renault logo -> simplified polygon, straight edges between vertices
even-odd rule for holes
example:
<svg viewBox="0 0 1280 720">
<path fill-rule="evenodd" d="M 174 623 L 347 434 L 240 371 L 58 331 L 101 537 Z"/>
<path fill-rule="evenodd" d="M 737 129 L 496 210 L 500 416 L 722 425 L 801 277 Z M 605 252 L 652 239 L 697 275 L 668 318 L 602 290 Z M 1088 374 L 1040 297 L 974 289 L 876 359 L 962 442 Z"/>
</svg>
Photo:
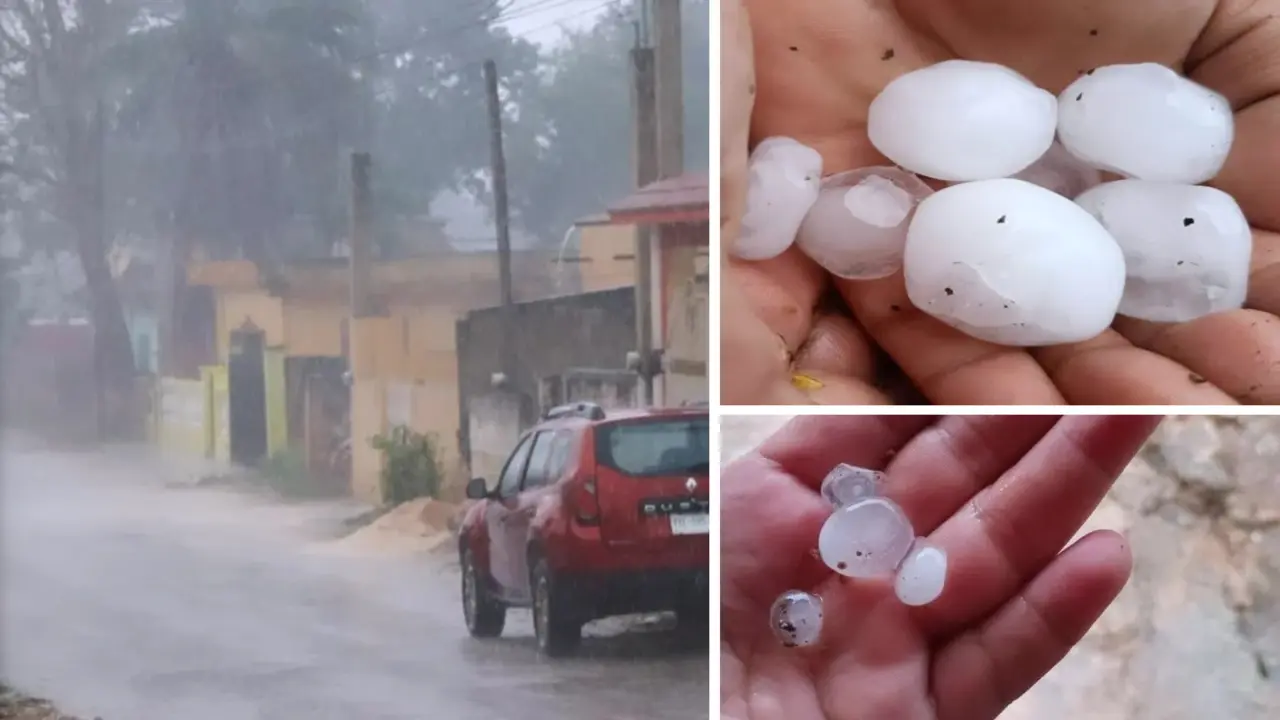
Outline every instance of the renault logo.
<svg viewBox="0 0 1280 720">
<path fill-rule="evenodd" d="M 697 490 L 698 484 L 697 480 L 692 477 L 687 479 L 685 485 L 686 491 L 691 494 L 692 494 Z"/>
</svg>

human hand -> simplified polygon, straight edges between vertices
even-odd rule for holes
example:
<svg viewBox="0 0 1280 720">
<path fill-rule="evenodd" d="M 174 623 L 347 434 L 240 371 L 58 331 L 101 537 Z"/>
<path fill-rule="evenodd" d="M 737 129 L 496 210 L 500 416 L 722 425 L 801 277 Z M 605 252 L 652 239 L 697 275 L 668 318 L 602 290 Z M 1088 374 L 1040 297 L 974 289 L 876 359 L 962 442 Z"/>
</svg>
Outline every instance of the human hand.
<svg viewBox="0 0 1280 720">
<path fill-rule="evenodd" d="M 948 417 L 936 422 L 922 417 L 840 417 L 797 418 L 754 451 L 723 469 L 721 486 L 722 716 L 726 720 L 861 720 L 868 718 L 966 720 L 993 718 L 1057 664 L 1112 602 L 1128 579 L 1132 561 L 1124 539 L 1110 530 L 1091 533 L 1062 551 L 1158 423 L 1153 417 Z M 817 491 L 826 471 L 841 463 L 887 471 L 886 495 L 901 506 L 919 534 L 942 547 L 948 554 L 948 576 L 941 596 L 929 605 L 911 608 L 898 602 L 888 582 L 852 581 L 835 574 L 812 554 L 820 528 L 832 509 Z M 821 595 L 824 607 L 822 636 L 816 646 L 785 648 L 769 629 L 769 607 L 780 593 L 795 588 Z"/>
<path fill-rule="evenodd" d="M 1050 0 L 723 0 L 721 105 L 722 289 L 722 402 L 729 404 L 858 404 L 903 401 L 900 392 L 883 387 L 881 350 L 925 399 L 938 404 L 1185 404 L 1280 403 L 1280 226 L 1280 0 L 1134 0 L 1122 3 Z M 1247 308 L 1175 325 L 1118 319 L 1111 330 L 1087 342 L 1030 350 L 1002 347 L 968 337 L 911 307 L 901 274 L 883 280 L 854 282 L 833 279 L 794 248 L 772 261 L 742 262 L 723 254 L 736 240 L 745 202 L 748 147 L 768 136 L 790 136 L 820 151 L 826 174 L 887 163 L 866 138 L 866 117 L 870 102 L 891 79 L 906 72 L 953 57 L 1001 62 L 1056 94 L 1086 69 L 1108 64 L 1153 61 L 1169 65 L 1225 95 L 1236 110 L 1236 141 L 1225 169 L 1212 184 L 1235 196 L 1254 228 L 1254 259 Z M 839 307 L 817 307 L 834 285 Z"/>
</svg>

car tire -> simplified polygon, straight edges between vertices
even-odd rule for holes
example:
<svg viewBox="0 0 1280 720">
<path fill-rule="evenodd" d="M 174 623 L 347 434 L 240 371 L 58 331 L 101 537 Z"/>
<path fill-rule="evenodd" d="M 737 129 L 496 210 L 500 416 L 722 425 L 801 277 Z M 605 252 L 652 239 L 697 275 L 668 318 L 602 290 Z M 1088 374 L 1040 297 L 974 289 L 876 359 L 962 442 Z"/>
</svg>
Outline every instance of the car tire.
<svg viewBox="0 0 1280 720">
<path fill-rule="evenodd" d="M 504 629 L 507 612 L 506 605 L 491 596 L 487 588 L 489 584 L 476 566 L 469 550 L 464 550 L 461 559 L 461 588 L 464 617 L 469 633 L 475 638 L 492 638 L 500 636 Z"/>
<path fill-rule="evenodd" d="M 539 652 L 548 657 L 564 657 L 572 654 L 581 644 L 581 634 L 583 623 L 567 595 L 563 586 L 550 569 L 545 559 L 538 558 L 534 564 L 531 576 L 535 633 Z"/>
<path fill-rule="evenodd" d="M 678 629 L 683 633 L 689 633 L 705 635 L 709 631 L 710 621 L 710 596 L 705 594 L 700 596 L 696 595 L 684 600 L 675 610 Z"/>
</svg>

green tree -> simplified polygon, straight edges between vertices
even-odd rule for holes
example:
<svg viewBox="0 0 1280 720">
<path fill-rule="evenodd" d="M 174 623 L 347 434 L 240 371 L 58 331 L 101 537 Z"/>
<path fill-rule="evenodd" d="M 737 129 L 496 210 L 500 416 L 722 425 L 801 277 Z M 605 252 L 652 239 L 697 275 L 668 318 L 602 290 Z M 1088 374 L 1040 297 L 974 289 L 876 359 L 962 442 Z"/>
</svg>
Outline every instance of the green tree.
<svg viewBox="0 0 1280 720">
<path fill-rule="evenodd" d="M 127 427 L 127 405 L 133 377 L 132 349 L 119 296 L 106 258 L 109 239 L 106 224 L 104 160 L 110 110 L 103 93 L 103 60 L 109 47 L 127 34 L 141 13 L 138 0 L 12 0 L 0 10 L 0 88 L 4 126 L 19 139 L 20 148 L 10 159 L 10 172 L 49 191 L 50 212 L 67 228 L 83 268 L 96 336 L 97 365 L 109 427 Z"/>
<path fill-rule="evenodd" d="M 537 133 L 536 118 L 525 114 L 539 85 L 537 47 L 500 27 L 506 4 L 488 0 L 382 0 L 377 6 L 379 47 L 384 48 L 380 58 L 380 90 L 376 107 L 376 196 L 381 213 L 411 217 L 428 215 L 428 205 L 442 190 L 465 189 L 483 197 L 490 160 L 488 115 L 482 66 L 484 59 L 493 59 L 498 67 L 504 110 L 504 138 L 509 153 L 519 154 L 529 147 Z"/>
<path fill-rule="evenodd" d="M 576 218 L 598 212 L 634 189 L 633 151 L 634 135 L 630 50 L 635 46 L 637 8 L 629 4 L 609 12 L 591 28 L 569 34 L 564 46 L 552 53 L 535 108 L 541 123 L 541 143 L 516 147 L 512 154 L 512 199 L 523 227 L 545 238 L 558 240 Z M 706 0 L 683 0 L 683 92 L 685 108 L 685 166 L 688 171 L 706 171 L 708 159 L 709 95 L 709 14 Z"/>
</svg>

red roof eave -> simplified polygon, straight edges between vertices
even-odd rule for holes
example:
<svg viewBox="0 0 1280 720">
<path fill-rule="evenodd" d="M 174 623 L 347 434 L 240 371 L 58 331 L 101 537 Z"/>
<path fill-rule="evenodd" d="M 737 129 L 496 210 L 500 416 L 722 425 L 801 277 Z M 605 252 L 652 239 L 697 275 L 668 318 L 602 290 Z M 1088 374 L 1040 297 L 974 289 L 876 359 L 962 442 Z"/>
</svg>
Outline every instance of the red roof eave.
<svg viewBox="0 0 1280 720">
<path fill-rule="evenodd" d="M 618 225 L 650 225 L 709 222 L 709 206 L 704 205 L 684 207 L 641 209 L 609 213 L 609 224 Z"/>
<path fill-rule="evenodd" d="M 608 224 L 612 225 L 635 224 L 657 225 L 664 224 L 709 222 L 709 186 L 707 176 L 702 174 L 688 174 L 651 183 L 637 190 L 629 196 L 609 206 L 604 217 L 594 218 L 583 224 Z"/>
</svg>

